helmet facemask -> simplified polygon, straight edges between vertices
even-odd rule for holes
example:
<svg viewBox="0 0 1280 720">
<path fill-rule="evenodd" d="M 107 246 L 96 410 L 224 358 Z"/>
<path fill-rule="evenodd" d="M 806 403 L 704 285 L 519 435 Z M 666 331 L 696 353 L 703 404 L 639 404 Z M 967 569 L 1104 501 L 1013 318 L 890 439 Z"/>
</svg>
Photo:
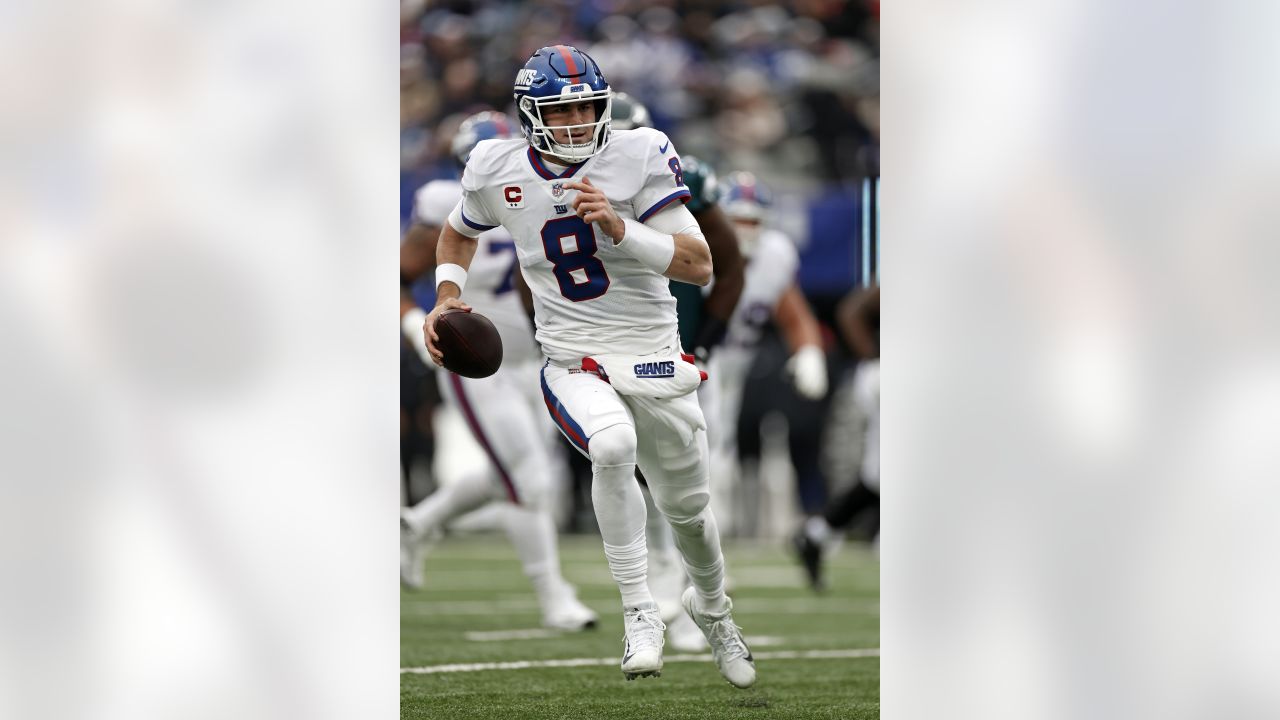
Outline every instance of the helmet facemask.
<svg viewBox="0 0 1280 720">
<path fill-rule="evenodd" d="M 583 162 L 598 153 L 608 140 L 611 124 L 612 91 L 607 88 L 603 90 L 566 93 L 559 97 L 538 99 L 526 95 L 518 99 L 517 110 L 528 122 L 529 143 L 537 150 L 546 153 L 571 164 Z M 596 115 L 595 121 L 589 123 L 550 126 L 545 123 L 542 116 L 543 109 L 552 106 L 584 102 L 592 101 Z M 584 129 L 590 134 L 576 142 L 573 141 L 570 131 Z M 557 142 L 554 131 L 563 131 L 567 143 Z"/>
</svg>

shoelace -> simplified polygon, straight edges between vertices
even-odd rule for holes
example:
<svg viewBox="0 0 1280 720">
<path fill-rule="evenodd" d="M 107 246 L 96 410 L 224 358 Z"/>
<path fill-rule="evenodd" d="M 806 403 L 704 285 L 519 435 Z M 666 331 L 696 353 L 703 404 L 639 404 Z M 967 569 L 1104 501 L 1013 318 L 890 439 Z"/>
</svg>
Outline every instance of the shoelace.
<svg viewBox="0 0 1280 720">
<path fill-rule="evenodd" d="M 727 618 L 713 623 L 711 630 L 712 645 L 719 644 L 725 656 L 729 658 L 744 657 L 749 654 L 740 629 L 731 619 Z"/>
<path fill-rule="evenodd" d="M 640 610 L 630 616 L 631 620 L 627 624 L 627 635 L 630 639 L 632 651 L 659 647 L 665 630 L 665 626 L 660 619 L 657 609 L 651 610 Z M 637 624 L 645 626 L 640 632 L 633 631 Z"/>
</svg>

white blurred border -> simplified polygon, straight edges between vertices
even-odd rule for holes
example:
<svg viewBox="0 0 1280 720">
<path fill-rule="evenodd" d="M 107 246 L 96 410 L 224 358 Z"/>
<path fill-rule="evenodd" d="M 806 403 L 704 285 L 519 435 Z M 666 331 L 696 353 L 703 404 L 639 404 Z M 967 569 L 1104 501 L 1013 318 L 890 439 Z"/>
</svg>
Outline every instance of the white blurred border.
<svg viewBox="0 0 1280 720">
<path fill-rule="evenodd" d="M 376 718 L 398 713 L 398 595 L 393 579 L 396 543 L 398 328 L 394 321 L 398 199 L 396 8 L 346 3 L 175 3 L 156 0 L 105 4 L 7 3 L 0 12 L 0 259 L 0 568 L 0 718 Z"/>
<path fill-rule="evenodd" d="M 1278 6 L 1261 3 L 1055 2 L 1041 3 L 888 2 L 883 12 L 883 275 L 885 288 L 883 378 L 882 703 L 885 718 L 1259 718 L 1280 716 L 1277 550 L 1280 546 L 1280 343 L 1276 179 L 1280 174 L 1280 101 L 1276 91 Z"/>
</svg>

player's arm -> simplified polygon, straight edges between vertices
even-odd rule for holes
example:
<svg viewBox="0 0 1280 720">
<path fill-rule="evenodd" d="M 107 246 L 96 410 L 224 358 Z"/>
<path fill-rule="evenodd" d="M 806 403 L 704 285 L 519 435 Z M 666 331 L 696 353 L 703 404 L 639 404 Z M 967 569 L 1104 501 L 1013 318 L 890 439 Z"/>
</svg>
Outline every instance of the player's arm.
<svg viewBox="0 0 1280 720">
<path fill-rule="evenodd" d="M 402 240 L 400 266 L 402 283 L 411 284 L 421 277 L 434 270 L 436 246 L 440 230 L 438 226 L 414 222 Z M 419 307 L 407 290 L 402 286 L 401 294 L 400 313 L 402 333 L 426 364 L 434 362 L 427 350 L 424 325 L 427 315 L 426 311 Z"/>
<path fill-rule="evenodd" d="M 434 270 L 436 246 L 440 231 L 438 226 L 414 222 L 403 238 L 400 255 L 400 269 L 402 278 L 409 283 Z"/>
<path fill-rule="evenodd" d="M 713 265 L 710 251 L 696 220 L 683 205 L 669 207 L 649 218 L 647 223 L 621 219 L 613 209 L 607 197 L 584 176 L 583 181 L 567 183 L 565 187 L 579 191 L 572 204 L 578 215 L 589 223 L 598 223 L 605 234 L 611 238 L 616 246 L 655 271 L 671 279 L 701 286 L 707 285 L 713 277 Z"/>
<path fill-rule="evenodd" d="M 818 399 L 825 395 L 827 390 L 827 373 L 825 353 L 822 346 L 821 334 L 818 323 L 798 286 L 792 284 L 783 294 L 776 305 L 774 316 L 792 353 L 787 366 L 793 377 L 795 388 L 803 395 L 811 399 Z"/>
<path fill-rule="evenodd" d="M 443 354 L 435 346 L 438 337 L 434 329 L 435 320 L 443 310 L 453 309 L 472 310 L 460 298 L 465 284 L 466 274 L 477 249 L 479 232 L 473 237 L 458 230 L 456 226 L 463 225 L 461 213 L 461 202 L 442 229 L 436 245 L 436 305 L 426 316 L 423 326 L 426 346 L 432 360 L 438 365 L 443 366 Z"/>
<path fill-rule="evenodd" d="M 839 303 L 836 313 L 837 324 L 845 340 L 858 355 L 865 359 L 874 359 L 879 357 L 879 345 L 874 328 L 874 320 L 878 318 L 880 307 L 880 290 L 878 286 L 851 293 Z"/>
<path fill-rule="evenodd" d="M 714 284 L 705 301 L 705 314 L 695 340 L 695 352 L 704 360 L 711 349 L 723 340 L 730 320 L 736 307 L 744 285 L 744 263 L 736 236 L 727 218 L 718 205 L 712 205 L 693 214 L 705 237 L 713 262 Z"/>
</svg>

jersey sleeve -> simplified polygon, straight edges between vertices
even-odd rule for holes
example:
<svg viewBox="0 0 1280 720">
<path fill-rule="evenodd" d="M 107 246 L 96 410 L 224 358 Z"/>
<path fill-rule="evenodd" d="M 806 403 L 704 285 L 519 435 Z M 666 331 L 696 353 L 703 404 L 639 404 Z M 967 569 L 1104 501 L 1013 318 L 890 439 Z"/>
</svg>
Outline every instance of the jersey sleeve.
<svg viewBox="0 0 1280 720">
<path fill-rule="evenodd" d="M 500 225 L 500 219 L 492 211 L 484 197 L 482 186 L 477 177 L 480 173 L 472 171 L 471 163 L 484 160 L 473 151 L 472 157 L 464 171 L 461 182 L 462 188 L 462 197 L 449 217 L 450 224 L 459 232 L 469 237 L 477 237 L 482 233 Z"/>
<path fill-rule="evenodd" d="M 413 220 L 418 223 L 436 227 L 442 226 L 457 203 L 460 193 L 460 187 L 456 181 L 436 180 L 430 182 L 419 188 L 415 195 L 413 210 Z"/>
<path fill-rule="evenodd" d="M 632 201 L 633 210 L 638 220 L 644 222 L 667 206 L 674 202 L 688 202 L 692 195 L 685 183 L 679 157 L 666 134 L 654 131 L 650 149 L 645 155 L 643 161 L 645 182 Z"/>
</svg>

